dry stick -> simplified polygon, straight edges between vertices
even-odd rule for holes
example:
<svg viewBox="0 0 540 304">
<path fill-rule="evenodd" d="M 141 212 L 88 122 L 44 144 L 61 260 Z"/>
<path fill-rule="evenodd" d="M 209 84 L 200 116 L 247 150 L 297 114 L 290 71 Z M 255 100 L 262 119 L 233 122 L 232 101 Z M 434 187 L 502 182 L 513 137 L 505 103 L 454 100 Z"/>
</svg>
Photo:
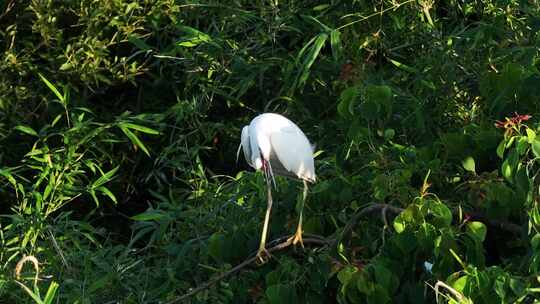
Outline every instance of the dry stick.
<svg viewBox="0 0 540 304">
<path fill-rule="evenodd" d="M 404 209 L 386 204 L 373 204 L 361 209 L 348 221 L 340 235 L 333 239 L 327 239 L 318 235 L 308 234 L 303 234 L 309 238 L 304 239 L 304 243 L 324 246 L 327 245 L 334 247 L 346 236 L 353 230 L 360 218 L 372 212 L 381 211 L 385 214 L 389 211 L 395 214 L 401 213 Z M 257 260 L 257 255 L 252 255 L 251 257 L 229 270 L 199 286 L 187 293 L 167 303 L 168 304 L 176 303 L 186 299 L 205 289 L 206 289 L 225 278 L 239 271 Z M 519 225 L 505 221 L 490 220 L 480 214 L 472 214 L 472 218 L 486 221 L 491 225 L 498 227 L 503 230 L 518 234 L 523 230 Z M 292 238 L 285 236 L 269 242 L 269 245 L 278 244 L 266 250 L 270 253 L 288 248 L 292 243 Z"/>
<path fill-rule="evenodd" d="M 167 303 L 168 304 L 176 303 L 190 297 L 203 290 L 211 286 L 225 278 L 239 271 L 257 260 L 256 253 L 248 259 L 229 270 L 223 273 L 212 279 L 183 295 Z M 282 250 L 292 245 L 292 238 L 286 237 L 282 237 L 278 239 L 271 242 L 271 243 L 275 243 L 277 241 L 285 239 L 285 240 L 272 247 L 267 249 L 268 253 L 276 252 L 277 251 Z M 305 244 L 311 244 L 325 246 L 323 245 L 328 245 L 329 241 L 328 241 L 322 237 L 318 236 L 314 238 L 307 238 L 303 240 Z"/>
</svg>

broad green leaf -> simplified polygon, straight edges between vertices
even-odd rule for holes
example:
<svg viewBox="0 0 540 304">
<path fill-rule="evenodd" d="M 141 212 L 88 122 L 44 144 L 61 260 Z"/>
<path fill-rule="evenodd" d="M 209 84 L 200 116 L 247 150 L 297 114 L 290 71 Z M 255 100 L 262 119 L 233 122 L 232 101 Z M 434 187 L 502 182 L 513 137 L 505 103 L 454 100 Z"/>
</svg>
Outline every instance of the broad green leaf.
<svg viewBox="0 0 540 304">
<path fill-rule="evenodd" d="M 481 222 L 475 221 L 471 221 L 473 222 L 468 222 L 467 227 L 467 233 L 472 237 L 479 242 L 483 242 L 485 239 L 487 233 L 487 229 L 485 225 Z"/>
<path fill-rule="evenodd" d="M 508 160 L 505 160 L 502 165 L 501 171 L 502 169 L 502 175 L 509 181 L 511 181 L 512 180 L 513 172 L 512 168 Z"/>
<path fill-rule="evenodd" d="M 387 129 L 384 131 L 384 135 L 383 135 L 385 139 L 390 140 L 395 136 L 395 130 L 393 129 Z"/>
<path fill-rule="evenodd" d="M 268 287 L 265 293 L 269 304 L 292 304 L 297 303 L 298 299 L 297 298 L 296 289 L 293 284 L 277 284 Z"/>
<path fill-rule="evenodd" d="M 518 139 L 516 145 L 516 150 L 519 156 L 526 154 L 525 153 L 529 147 L 529 143 L 526 137 L 523 136 Z"/>
<path fill-rule="evenodd" d="M 534 139 L 531 144 L 533 153 L 534 153 L 535 157 L 540 158 L 540 140 L 536 139 Z"/>
<path fill-rule="evenodd" d="M 531 239 L 531 246 L 533 251 L 535 251 L 535 252 L 540 250 L 540 234 L 538 233 L 536 233 Z"/>
<path fill-rule="evenodd" d="M 530 128 L 526 128 L 527 139 L 529 143 L 533 143 L 536 137 L 536 133 L 531 129 Z"/>
<path fill-rule="evenodd" d="M 417 204 L 411 204 L 397 216 L 394 220 L 393 225 L 396 232 L 401 233 L 405 231 L 408 226 L 413 226 L 420 225 L 422 220 Z"/>
<path fill-rule="evenodd" d="M 208 243 L 208 251 L 211 257 L 212 256 L 217 262 L 223 261 L 224 257 L 227 254 L 223 251 L 226 250 L 226 249 L 224 245 L 225 241 L 225 237 L 223 234 L 219 233 L 215 233 L 210 236 Z"/>
<path fill-rule="evenodd" d="M 369 296 L 373 293 L 374 289 L 374 284 L 369 277 L 365 270 L 359 272 L 356 276 L 356 286 L 359 291 Z"/>
<path fill-rule="evenodd" d="M 357 98 L 359 94 L 359 91 L 358 87 L 354 86 L 345 89 L 341 92 L 337 108 L 338 113 L 345 118 L 351 118 L 354 113 L 354 106 Z"/>
<path fill-rule="evenodd" d="M 427 199 L 423 201 L 422 210 L 423 214 L 427 217 L 428 215 L 432 215 L 432 219 L 431 221 L 435 227 L 440 228 L 449 227 L 452 222 L 452 213 L 450 209 L 443 203 L 439 201 L 431 199 Z"/>
<path fill-rule="evenodd" d="M 452 285 L 453 288 L 460 292 L 464 292 L 463 291 L 468 285 L 470 280 L 468 275 L 465 275 L 456 280 Z"/>
<path fill-rule="evenodd" d="M 475 162 L 473 158 L 469 156 L 470 157 L 466 157 L 462 162 L 462 165 L 464 169 L 471 172 L 476 173 L 475 170 Z"/>
<path fill-rule="evenodd" d="M 15 127 L 14 128 L 14 129 L 27 134 L 30 135 L 34 136 L 38 136 L 38 133 L 30 127 L 28 126 L 23 125 L 19 125 Z"/>
<path fill-rule="evenodd" d="M 352 277 L 358 270 L 356 267 L 350 266 L 346 266 L 338 272 L 337 277 L 341 284 L 345 286 L 348 284 Z"/>
<path fill-rule="evenodd" d="M 393 279 L 393 275 L 391 271 L 382 265 L 375 264 L 374 263 L 373 268 L 375 279 L 379 285 L 384 288 L 388 290 L 392 290 L 396 285 L 395 283 L 397 283 Z"/>
<path fill-rule="evenodd" d="M 365 118 L 369 120 L 386 118 L 387 119 L 391 116 L 392 112 L 393 102 L 393 95 L 392 90 L 389 86 L 385 85 L 368 85 L 365 87 L 364 98 L 364 102 L 361 106 L 361 113 Z"/>
</svg>

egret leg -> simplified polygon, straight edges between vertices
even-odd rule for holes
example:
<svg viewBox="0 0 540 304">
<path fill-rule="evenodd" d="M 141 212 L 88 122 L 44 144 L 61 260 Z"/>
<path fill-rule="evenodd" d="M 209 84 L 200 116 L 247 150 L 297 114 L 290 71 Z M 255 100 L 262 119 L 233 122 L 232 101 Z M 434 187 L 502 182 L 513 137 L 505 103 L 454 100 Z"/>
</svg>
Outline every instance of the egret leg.
<svg viewBox="0 0 540 304">
<path fill-rule="evenodd" d="M 299 219 L 297 229 L 295 235 L 288 239 L 293 242 L 291 243 L 294 245 L 299 242 L 303 249 L 304 247 L 302 236 L 302 226 L 303 210 L 305 202 L 307 197 L 308 189 L 307 181 L 303 180 L 304 187 L 303 192 L 303 196 L 301 204 L 300 209 Z"/>
<path fill-rule="evenodd" d="M 267 207 L 263 229 L 261 237 L 261 240 L 257 255 L 259 262 L 264 263 L 269 259 L 270 255 L 268 251 L 266 250 L 265 246 L 268 228 L 272 205 L 271 184 L 269 180 L 267 178 L 267 196 L 268 200 Z"/>
</svg>

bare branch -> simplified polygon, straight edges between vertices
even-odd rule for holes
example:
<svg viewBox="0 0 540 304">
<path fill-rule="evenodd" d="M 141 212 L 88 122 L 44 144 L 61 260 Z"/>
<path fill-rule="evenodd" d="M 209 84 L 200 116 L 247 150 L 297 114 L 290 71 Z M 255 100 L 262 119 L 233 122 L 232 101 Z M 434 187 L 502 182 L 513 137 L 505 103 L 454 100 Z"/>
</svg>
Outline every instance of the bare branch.
<svg viewBox="0 0 540 304">
<path fill-rule="evenodd" d="M 177 303 L 190 297 L 201 291 L 206 289 L 225 278 L 238 272 L 249 265 L 257 261 L 256 252 L 251 257 L 247 259 L 233 268 L 223 273 L 201 285 L 191 290 L 187 293 L 167 303 L 168 304 Z M 274 240 L 268 244 L 278 244 L 266 250 L 270 253 L 276 252 L 284 249 L 292 245 L 292 238 L 289 236 L 285 236 Z M 317 235 L 305 234 L 309 238 L 304 238 L 303 241 L 304 244 L 311 244 L 319 246 L 324 246 L 330 244 L 330 241 L 325 239 L 325 238 Z"/>
</svg>

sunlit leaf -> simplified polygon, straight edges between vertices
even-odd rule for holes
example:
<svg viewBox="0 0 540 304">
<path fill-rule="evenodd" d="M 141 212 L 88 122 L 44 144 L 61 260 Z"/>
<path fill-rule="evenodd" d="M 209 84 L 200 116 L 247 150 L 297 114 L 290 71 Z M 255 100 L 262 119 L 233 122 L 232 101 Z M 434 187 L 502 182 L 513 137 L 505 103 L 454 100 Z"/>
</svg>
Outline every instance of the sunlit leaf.
<svg viewBox="0 0 540 304">
<path fill-rule="evenodd" d="M 17 125 L 19 126 L 14 127 L 14 129 L 29 135 L 36 136 L 38 136 L 37 132 L 31 128 L 32 127 L 21 125 Z"/>
<path fill-rule="evenodd" d="M 462 165 L 464 169 L 470 172 L 476 173 L 475 172 L 475 162 L 473 158 L 469 156 L 470 157 L 466 157 L 462 162 Z"/>
</svg>

